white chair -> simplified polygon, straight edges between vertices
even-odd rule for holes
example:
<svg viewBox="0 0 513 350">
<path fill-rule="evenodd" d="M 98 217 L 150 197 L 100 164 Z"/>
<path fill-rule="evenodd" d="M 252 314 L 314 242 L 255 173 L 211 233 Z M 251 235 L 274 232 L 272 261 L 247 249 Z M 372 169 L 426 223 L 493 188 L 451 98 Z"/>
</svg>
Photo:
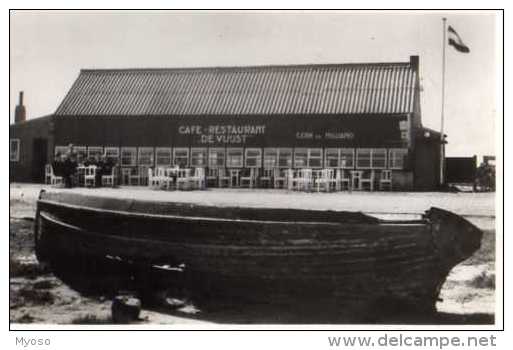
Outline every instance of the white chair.
<svg viewBox="0 0 513 350">
<path fill-rule="evenodd" d="M 144 186 L 148 185 L 148 173 L 149 175 L 148 169 L 150 169 L 150 167 L 146 166 L 139 166 L 138 171 L 138 173 L 140 177 L 140 185 Z"/>
<path fill-rule="evenodd" d="M 273 181 L 273 174 L 274 170 L 273 169 L 265 168 L 263 169 L 263 173 L 259 180 L 260 180 L 260 185 L 267 188 L 270 187 Z"/>
<path fill-rule="evenodd" d="M 194 173 L 194 175 L 190 177 L 191 188 L 195 189 L 204 190 L 206 187 L 205 173 L 205 169 L 203 168 L 195 168 Z"/>
<path fill-rule="evenodd" d="M 340 191 L 346 189 L 350 191 L 351 189 L 351 179 L 349 176 L 345 176 L 349 173 L 341 169 L 337 169 L 337 172 L 335 181 L 336 191 Z"/>
<path fill-rule="evenodd" d="M 224 168 L 220 168 L 218 172 L 218 187 L 222 188 L 225 183 L 227 188 L 228 187 L 229 187 L 231 182 L 231 178 L 228 174 L 226 169 Z"/>
<path fill-rule="evenodd" d="M 93 165 L 92 165 L 85 167 L 84 182 L 85 187 L 96 187 L 96 175 L 97 167 Z"/>
<path fill-rule="evenodd" d="M 158 175 L 158 170 L 156 167 L 155 169 L 149 168 L 148 171 L 148 187 L 152 189 L 160 189 L 162 185 L 161 179 Z"/>
<path fill-rule="evenodd" d="M 320 192 L 321 188 L 326 192 L 328 192 L 331 190 L 332 186 L 335 182 L 334 169 L 323 169 L 320 173 L 320 175 L 315 181 L 316 188 L 317 192 Z"/>
<path fill-rule="evenodd" d="M 291 169 L 283 169 L 275 168 L 273 174 L 274 189 L 275 188 L 286 188 L 288 183 L 287 181 L 289 176 L 289 170 L 292 171 Z"/>
<path fill-rule="evenodd" d="M 251 168 L 250 167 L 248 176 L 241 176 L 240 179 L 240 187 L 244 187 L 247 182 L 248 188 L 255 188 L 258 177 L 258 169 L 256 168 Z"/>
<path fill-rule="evenodd" d="M 390 190 L 392 190 L 392 170 L 382 170 L 380 174 L 379 185 L 380 190 L 384 190 L 385 187 L 389 189 Z"/>
<path fill-rule="evenodd" d="M 176 189 L 179 190 L 187 190 L 191 189 L 191 174 L 190 176 L 191 169 L 179 169 L 177 173 L 176 182 Z"/>
<path fill-rule="evenodd" d="M 113 166 L 110 174 L 102 175 L 101 179 L 101 183 L 103 187 L 115 187 L 117 183 L 117 168 L 114 166 Z"/>
<path fill-rule="evenodd" d="M 218 179 L 219 169 L 217 168 L 208 168 L 206 178 L 206 185 L 209 186 L 218 186 Z"/>
<path fill-rule="evenodd" d="M 313 187 L 313 174 L 312 169 L 300 169 L 299 178 L 298 177 L 296 181 L 297 181 L 296 185 L 298 190 L 307 191 L 311 191 Z"/>
<path fill-rule="evenodd" d="M 45 167 L 45 182 L 53 186 L 62 186 L 63 184 L 63 177 L 61 176 L 56 176 L 54 172 L 53 168 L 51 164 L 47 164 Z"/>
<path fill-rule="evenodd" d="M 374 170 L 371 170 L 367 172 L 364 174 L 368 176 L 362 176 L 360 181 L 361 187 L 361 189 L 365 190 L 367 188 L 371 191 L 375 190 L 374 189 L 374 183 L 375 175 Z"/>
<path fill-rule="evenodd" d="M 363 171 L 357 170 L 353 170 L 349 173 L 351 173 L 351 189 L 354 190 L 361 190 L 362 188 L 361 180 L 362 178 Z"/>
<path fill-rule="evenodd" d="M 241 170 L 239 169 L 228 169 L 229 174 L 230 182 L 229 184 L 230 188 L 235 187 L 240 187 L 240 174 Z"/>
</svg>

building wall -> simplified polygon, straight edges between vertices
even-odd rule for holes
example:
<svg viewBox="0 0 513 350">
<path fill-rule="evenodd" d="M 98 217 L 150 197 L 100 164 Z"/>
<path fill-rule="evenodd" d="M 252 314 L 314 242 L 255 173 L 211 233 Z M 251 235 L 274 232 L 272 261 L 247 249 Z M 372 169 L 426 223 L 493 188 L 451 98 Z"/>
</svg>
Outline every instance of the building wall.
<svg viewBox="0 0 513 350">
<path fill-rule="evenodd" d="M 399 122 L 408 119 L 406 115 L 394 116 L 374 115 L 348 117 L 332 116 L 254 116 L 234 117 L 212 116 L 188 117 L 125 117 L 121 118 L 89 117 L 68 117 L 56 119 L 55 130 L 56 144 L 65 145 L 72 143 L 76 145 L 120 146 L 185 147 L 231 146 L 238 147 L 397 147 L 408 146 L 407 140 L 402 140 Z"/>
<path fill-rule="evenodd" d="M 50 156 L 53 152 L 52 121 L 51 116 L 48 116 L 21 122 L 17 124 L 10 125 L 10 139 L 20 139 L 19 161 L 9 161 L 9 174 L 10 181 L 23 182 L 37 182 L 42 181 L 44 172 L 44 163 L 48 162 Z M 39 157 L 45 154 L 49 157 L 45 160 Z M 44 147 L 45 144 L 45 149 L 37 149 L 37 147 Z"/>
</svg>

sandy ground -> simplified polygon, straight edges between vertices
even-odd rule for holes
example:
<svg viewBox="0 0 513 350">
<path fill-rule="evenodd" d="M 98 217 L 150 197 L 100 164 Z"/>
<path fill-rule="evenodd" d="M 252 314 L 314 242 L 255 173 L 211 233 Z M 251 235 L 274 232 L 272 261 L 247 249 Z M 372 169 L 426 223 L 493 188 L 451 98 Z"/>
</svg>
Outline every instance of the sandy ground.
<svg viewBox="0 0 513 350">
<path fill-rule="evenodd" d="M 414 320 L 415 323 L 492 323 L 495 306 L 495 221 L 494 194 L 488 193 L 302 193 L 274 190 L 252 190 L 214 189 L 206 191 L 178 192 L 153 191 L 141 188 L 107 189 L 95 190 L 78 188 L 71 191 L 97 194 L 98 195 L 155 200 L 213 204 L 221 206 L 249 206 L 362 211 L 383 218 L 415 218 L 432 206 L 444 208 L 464 216 L 485 231 L 481 249 L 475 255 L 452 270 L 441 292 L 441 300 L 437 305 L 440 317 L 435 320 Z M 38 264 L 35 257 L 32 227 L 38 193 L 43 187 L 49 191 L 56 190 L 42 185 L 10 184 L 10 321 L 15 323 L 78 324 L 111 324 L 110 315 L 111 296 L 107 293 L 91 295 L 72 289 L 46 267 Z M 239 305 L 230 305 L 214 312 L 200 310 L 191 304 L 170 307 L 169 303 L 163 307 L 143 308 L 140 324 L 202 324 L 206 322 L 233 323 L 344 323 L 330 315 L 315 317 L 300 315 L 290 310 L 269 310 L 259 307 L 255 310 Z M 396 320 L 401 323 L 409 321 Z"/>
</svg>

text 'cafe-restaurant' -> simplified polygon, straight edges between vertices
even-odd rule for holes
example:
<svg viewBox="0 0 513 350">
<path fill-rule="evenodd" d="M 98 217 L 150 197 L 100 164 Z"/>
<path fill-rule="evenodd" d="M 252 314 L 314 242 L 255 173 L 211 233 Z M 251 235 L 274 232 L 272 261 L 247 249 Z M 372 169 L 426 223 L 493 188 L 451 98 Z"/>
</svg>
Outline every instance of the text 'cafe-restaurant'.
<svg viewBox="0 0 513 350">
<path fill-rule="evenodd" d="M 103 154 L 115 161 L 126 171 L 144 171 L 149 167 L 204 167 L 211 177 L 220 169 L 252 169 L 259 176 L 269 176 L 285 169 L 316 168 L 339 168 L 347 177 L 373 175 L 377 180 L 383 171 L 391 171 L 393 190 L 432 190 L 438 185 L 440 134 L 421 126 L 419 75 L 419 58 L 413 55 L 408 62 L 384 63 L 234 67 L 170 69 L 105 69 L 83 70 L 52 117 L 49 139 L 53 155 L 66 151 L 70 143 L 83 158 Z"/>
</svg>

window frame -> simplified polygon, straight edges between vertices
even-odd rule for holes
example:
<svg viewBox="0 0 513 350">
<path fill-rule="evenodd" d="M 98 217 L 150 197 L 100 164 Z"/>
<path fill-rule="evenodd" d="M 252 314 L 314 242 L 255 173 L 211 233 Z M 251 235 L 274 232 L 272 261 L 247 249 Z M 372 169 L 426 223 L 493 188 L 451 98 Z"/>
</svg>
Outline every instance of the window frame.
<svg viewBox="0 0 513 350">
<path fill-rule="evenodd" d="M 107 160 L 112 159 L 116 160 L 115 161 L 115 164 L 119 164 L 120 160 L 120 151 L 119 147 L 113 147 L 107 146 L 109 147 L 104 147 L 104 155 Z M 116 152 L 116 157 L 107 155 L 108 150 L 109 151 L 113 151 L 114 149 Z"/>
<path fill-rule="evenodd" d="M 204 168 L 208 166 L 208 149 L 204 147 L 194 147 L 190 149 L 190 163 L 191 167 L 199 167 Z M 194 161 L 194 152 L 200 152 L 203 154 L 203 158 L 204 160 L 203 164 L 194 164 L 193 159 Z"/>
<path fill-rule="evenodd" d="M 232 147 L 226 149 L 226 167 L 229 168 L 235 168 L 233 169 L 243 168 L 244 166 L 244 149 L 241 147 Z M 240 155 L 241 159 L 240 166 L 235 166 L 232 164 L 231 163 L 229 153 L 235 151 L 239 152 L 240 150 Z"/>
<path fill-rule="evenodd" d="M 190 149 L 187 147 L 175 147 L 177 148 L 173 148 L 173 151 L 172 156 L 173 154 L 172 160 L 172 164 L 175 166 L 183 167 L 185 168 L 189 167 L 190 161 Z M 186 164 L 184 165 L 177 164 L 177 160 L 179 159 L 186 159 Z M 176 153 L 181 151 L 185 151 L 186 152 L 186 156 L 177 156 Z"/>
<path fill-rule="evenodd" d="M 262 163 L 264 169 L 271 169 L 278 168 L 279 166 L 279 152 L 278 148 L 264 148 L 263 152 L 263 156 Z M 274 160 L 273 164 L 269 166 L 266 161 L 270 157 L 267 157 L 271 152 L 274 153 Z"/>
<path fill-rule="evenodd" d="M 340 168 L 343 169 L 354 169 L 356 164 L 356 158 L 355 149 L 353 148 L 340 148 L 339 151 L 339 160 Z M 351 165 L 343 164 L 343 157 L 350 154 L 351 158 Z"/>
<path fill-rule="evenodd" d="M 20 160 L 20 152 L 21 142 L 19 138 L 13 138 L 9 140 L 10 147 L 9 152 L 9 158 L 10 162 L 19 162 Z M 12 145 L 15 144 L 16 144 L 16 152 L 12 153 Z"/>
<path fill-rule="evenodd" d="M 226 148 L 220 147 L 215 147 L 211 148 L 208 148 L 208 163 L 207 163 L 209 168 L 217 168 L 215 169 L 221 168 L 225 168 L 226 166 Z M 219 159 L 218 154 L 220 154 L 220 153 L 223 155 L 222 160 L 223 160 L 222 165 L 216 164 L 211 163 L 215 160 L 217 164 Z M 212 155 L 215 153 L 215 156 Z"/>
<path fill-rule="evenodd" d="M 155 155 L 154 148 L 152 147 L 138 147 L 137 152 L 137 165 L 140 166 L 153 167 L 154 165 L 155 159 Z M 151 150 L 150 161 L 149 163 L 143 163 L 141 162 L 141 158 L 146 158 L 146 155 L 145 157 L 141 157 L 143 152 L 147 152 Z"/>
<path fill-rule="evenodd" d="M 155 166 L 158 167 L 171 167 L 173 163 L 172 160 L 173 159 L 172 155 L 172 148 L 170 147 L 156 147 L 155 150 Z M 163 151 L 166 151 L 168 154 L 169 158 L 169 162 L 167 163 L 160 163 L 159 161 L 159 156 L 158 153 Z M 164 158 L 162 157 L 160 157 L 160 158 Z"/>
<path fill-rule="evenodd" d="M 95 151 L 93 154 L 95 153 L 100 157 L 103 155 L 104 151 L 104 150 L 103 146 L 88 146 L 87 149 L 87 158 L 95 157 L 92 155 L 91 151 Z"/>
<path fill-rule="evenodd" d="M 120 152 L 120 165 L 123 167 L 133 167 L 137 166 L 137 148 L 135 147 L 121 147 Z M 124 154 L 123 156 L 124 151 L 131 151 L 132 154 L 133 152 L 133 156 L 131 158 L 131 162 L 128 164 L 123 162 Z"/>
<path fill-rule="evenodd" d="M 294 168 L 307 168 L 308 166 L 308 148 L 295 148 L 294 151 L 294 155 L 293 162 Z M 305 152 L 304 153 L 304 165 L 298 165 L 298 153 L 302 152 L 301 153 Z"/>
<path fill-rule="evenodd" d="M 319 169 L 323 167 L 323 149 L 321 148 L 308 148 L 307 159 L 307 167 L 310 168 L 315 169 Z M 317 166 L 312 166 L 311 163 L 312 160 L 319 160 L 319 165 Z M 318 151 L 319 152 L 319 156 L 312 156 L 312 154 L 314 151 Z"/>
<path fill-rule="evenodd" d="M 400 170 L 404 170 L 406 165 L 405 158 L 408 154 L 408 148 L 392 148 L 388 150 L 389 157 L 388 158 L 388 165 L 389 169 Z M 396 151 L 402 153 L 402 165 L 403 166 L 399 167 L 395 165 L 395 161 L 397 161 L 397 155 Z"/>
<path fill-rule="evenodd" d="M 388 161 L 387 153 L 388 153 L 386 148 L 372 148 L 371 151 L 371 168 L 374 169 L 387 169 Z M 375 161 L 376 157 L 375 157 L 378 152 L 376 151 L 381 151 L 384 155 L 384 159 L 383 166 L 376 166 Z"/>
<path fill-rule="evenodd" d="M 292 148 L 277 148 L 278 152 L 278 158 L 277 167 L 281 169 L 288 168 L 293 168 L 294 166 L 294 149 Z M 286 157 L 282 153 L 287 153 L 287 164 L 288 165 L 284 166 L 281 164 L 282 160 L 282 157 Z"/>
<path fill-rule="evenodd" d="M 325 168 L 329 168 L 334 169 L 340 168 L 341 162 L 340 156 L 341 152 L 341 148 L 325 148 L 324 151 L 324 160 Z M 329 160 L 333 160 L 334 158 L 336 161 L 336 165 L 334 166 L 330 165 L 330 164 Z M 334 151 L 335 153 L 335 158 L 332 157 L 328 158 L 329 153 Z"/>
<path fill-rule="evenodd" d="M 356 169 L 372 169 L 372 148 L 357 148 L 356 151 L 356 160 L 355 165 Z M 360 160 L 360 151 L 368 151 L 368 159 L 369 165 L 367 166 L 362 166 L 359 164 Z"/>
<path fill-rule="evenodd" d="M 244 151 L 244 167 L 247 168 L 257 168 L 257 169 L 262 167 L 262 149 L 260 148 L 246 148 Z M 250 165 L 248 164 L 248 160 L 252 160 L 250 159 L 256 159 L 256 165 Z M 250 152 L 258 152 L 258 155 L 254 156 L 248 156 L 249 151 Z"/>
</svg>

